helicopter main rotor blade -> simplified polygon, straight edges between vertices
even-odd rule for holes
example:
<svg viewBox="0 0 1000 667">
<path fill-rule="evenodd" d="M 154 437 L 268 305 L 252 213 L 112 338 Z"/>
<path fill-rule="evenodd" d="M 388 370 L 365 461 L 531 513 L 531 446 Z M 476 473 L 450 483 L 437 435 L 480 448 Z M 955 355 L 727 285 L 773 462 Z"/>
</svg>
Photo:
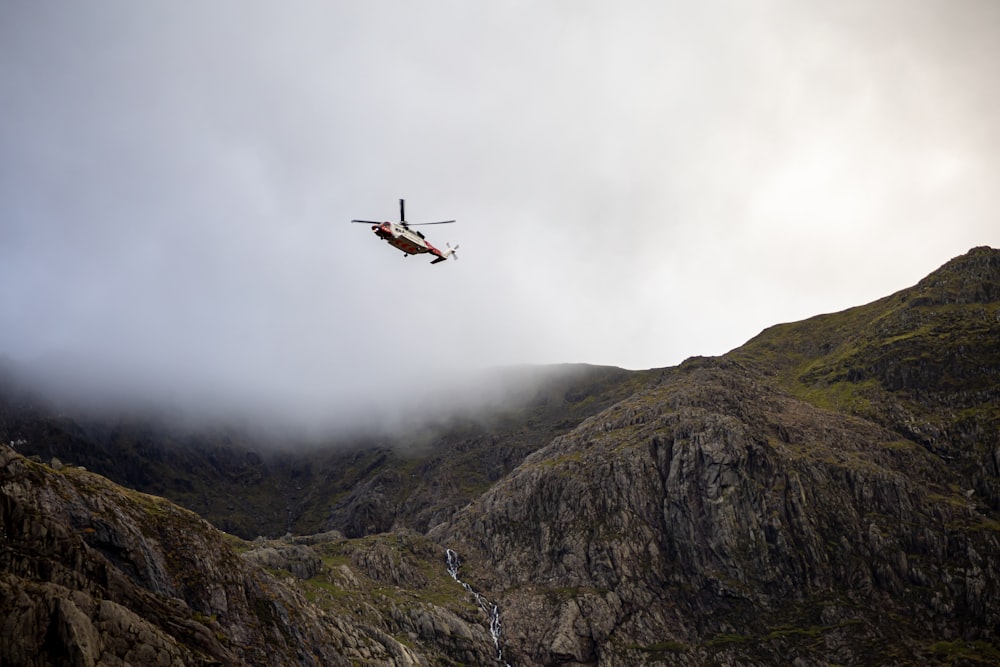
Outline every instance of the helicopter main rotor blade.
<svg viewBox="0 0 1000 667">
<path fill-rule="evenodd" d="M 400 205 L 400 220 L 401 222 L 405 222 L 404 206 L 404 199 L 400 199 L 399 201 Z"/>
<path fill-rule="evenodd" d="M 456 220 L 450 220 L 446 221 L 431 222 L 419 223 L 407 223 L 408 226 L 431 225 L 440 224 L 447 224 L 456 222 Z"/>
<path fill-rule="evenodd" d="M 365 220 L 359 220 L 355 219 L 350 222 L 355 223 L 374 224 L 379 225 L 383 224 L 381 222 Z"/>
</svg>

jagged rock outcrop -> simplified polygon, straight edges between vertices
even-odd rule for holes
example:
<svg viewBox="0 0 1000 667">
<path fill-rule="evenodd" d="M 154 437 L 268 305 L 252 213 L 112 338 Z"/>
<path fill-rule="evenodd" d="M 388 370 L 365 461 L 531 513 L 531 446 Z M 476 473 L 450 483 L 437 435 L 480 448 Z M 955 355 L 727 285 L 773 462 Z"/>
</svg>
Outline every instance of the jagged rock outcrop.
<svg viewBox="0 0 1000 667">
<path fill-rule="evenodd" d="M 195 515 L 155 497 L 124 490 L 91 473 L 68 466 L 57 472 L 20 456 L 7 447 L 0 447 L 0 502 L 3 549 L 0 553 L 0 595 L 5 636 L 0 658 L 13 664 L 61 664 L 66 655 L 74 665 L 113 664 L 346 664 L 340 650 L 341 638 L 322 624 L 316 610 L 261 570 L 248 567 L 224 542 L 221 534 Z"/>
<path fill-rule="evenodd" d="M 285 570 L 300 579 L 309 579 L 317 575 L 322 570 L 322 560 L 312 549 L 305 545 L 285 544 L 263 546 L 244 554 L 244 558 L 266 568 Z"/>
<path fill-rule="evenodd" d="M 628 398 L 540 450 L 433 536 L 463 552 L 473 581 L 503 607 L 505 640 L 513 662 L 552 665 L 676 664 L 965 664 L 1000 663 L 995 647 L 1000 630 L 1000 525 L 990 490 L 996 487 L 996 373 L 1000 332 L 997 251 L 979 249 L 950 264 L 916 288 L 856 311 L 780 328 L 721 359 L 693 359 L 663 373 L 660 383 Z M 860 365 L 878 378 L 848 371 L 838 380 L 824 368 Z M 922 310 L 946 302 L 948 326 Z M 947 327 L 961 340 L 957 351 L 941 333 Z M 907 337 L 917 338 L 916 353 L 897 344 Z M 954 295 L 938 296 L 930 288 L 943 282 Z M 905 389 L 892 381 L 903 375 L 911 380 Z"/>
<path fill-rule="evenodd" d="M 125 489 L 81 468 L 62 466 L 57 470 L 0 447 L 0 665 L 373 665 L 398 667 L 487 660 L 493 643 L 462 589 L 447 577 L 441 549 L 425 540 L 393 541 L 391 547 L 374 538 L 368 546 L 352 544 L 335 533 L 256 546 L 225 536 L 199 517 L 163 499 Z M 260 566 L 291 572 L 311 582 L 272 576 Z M 353 549 L 358 566 L 336 554 Z M 419 591 L 423 586 L 435 599 L 421 602 Z M 457 612 L 441 605 L 441 600 L 454 600 Z M 390 588 L 389 580 L 406 585 Z M 324 596 L 336 604 L 323 605 Z"/>
<path fill-rule="evenodd" d="M 831 409 L 853 414 L 885 426 L 943 458 L 994 511 L 1000 511 L 1000 298 L 1000 251 L 983 247 L 957 257 L 912 287 L 862 307 L 769 328 L 729 356 L 763 374 L 779 380 L 788 391 Z"/>
</svg>

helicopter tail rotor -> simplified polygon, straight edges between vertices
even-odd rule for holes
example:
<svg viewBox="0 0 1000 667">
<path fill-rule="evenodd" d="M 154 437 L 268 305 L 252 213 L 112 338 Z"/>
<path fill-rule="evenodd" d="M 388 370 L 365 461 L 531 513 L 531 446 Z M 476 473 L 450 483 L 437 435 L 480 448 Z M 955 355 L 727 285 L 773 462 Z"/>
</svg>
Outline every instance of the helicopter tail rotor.
<svg viewBox="0 0 1000 667">
<path fill-rule="evenodd" d="M 456 260 L 458 259 L 456 252 L 459 246 L 457 245 L 454 247 L 450 246 L 450 243 L 446 243 L 447 249 L 442 252 L 435 249 L 435 253 L 438 256 L 430 264 L 436 264 L 445 261 L 450 257 Z"/>
</svg>

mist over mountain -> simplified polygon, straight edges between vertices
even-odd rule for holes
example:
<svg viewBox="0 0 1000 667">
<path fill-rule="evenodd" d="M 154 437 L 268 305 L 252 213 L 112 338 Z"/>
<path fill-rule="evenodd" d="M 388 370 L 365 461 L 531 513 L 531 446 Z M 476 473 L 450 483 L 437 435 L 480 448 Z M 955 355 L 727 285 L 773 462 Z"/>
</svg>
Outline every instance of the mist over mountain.
<svg viewBox="0 0 1000 667">
<path fill-rule="evenodd" d="M 626 397 L 657 371 L 631 372 L 616 368 L 578 365 L 512 368 L 481 375 L 482 384 L 443 394 L 428 394 L 423 405 L 377 407 L 369 416 L 350 416 L 345 427 L 316 429 L 314 421 L 303 425 L 288 424 L 286 413 L 274 422 L 257 417 L 239 421 L 193 416 L 188 412 L 151 406 L 122 409 L 102 402 L 95 406 L 46 398 L 36 390 L 16 389 L 9 374 L 8 389 L 0 397 L 0 421 L 9 440 L 23 441 L 20 452 L 73 462 L 136 489 L 169 497 L 211 519 L 217 526 L 246 538 L 315 532 L 336 527 L 352 537 L 404 525 L 421 530 L 461 506 L 513 468 L 531 451 L 593 414 Z"/>
<path fill-rule="evenodd" d="M 321 441 L 347 434 L 389 433 L 422 423 L 451 417 L 501 411 L 534 393 L 549 378 L 572 375 L 581 364 L 537 365 L 430 369 L 421 367 L 406 381 L 383 382 L 360 375 L 350 378 L 344 390 L 340 376 L 329 378 L 327 385 L 308 383 L 284 388 L 259 377 L 246 388 L 168 369 L 154 370 L 113 358 L 84 358 L 70 351 L 63 354 L 52 354 L 26 362 L 0 357 L 0 374 L 5 382 L 36 401 L 46 404 L 49 410 L 85 419 L 98 415 L 136 415 L 168 420 L 172 424 L 188 423 L 193 426 L 244 425 L 250 430 L 275 433 L 275 440 L 304 440 L 308 434 Z M 261 382 L 269 386 L 259 391 Z"/>
<path fill-rule="evenodd" d="M 55 410 L 9 377 L 0 384 L 1 499 L 3 540 L 0 660 L 20 664 L 118 664 L 151 656 L 167 664 L 563 665 L 922 664 L 959 665 L 1000 664 L 1000 262 L 1000 251 L 980 246 L 950 261 L 913 286 L 863 306 L 771 327 L 727 355 L 692 358 L 675 367 L 643 371 L 587 366 L 531 370 L 531 381 L 515 380 L 487 407 L 401 424 L 394 432 L 356 433 L 322 443 L 272 442 L 239 426 L 185 427 L 136 415 L 71 415 Z"/>
</svg>

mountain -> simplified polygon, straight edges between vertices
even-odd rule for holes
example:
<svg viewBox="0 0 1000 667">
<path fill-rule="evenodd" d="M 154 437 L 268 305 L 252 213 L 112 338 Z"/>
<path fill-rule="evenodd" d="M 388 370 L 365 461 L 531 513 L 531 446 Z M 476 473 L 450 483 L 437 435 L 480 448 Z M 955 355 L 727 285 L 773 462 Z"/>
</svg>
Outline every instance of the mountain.
<svg viewBox="0 0 1000 667">
<path fill-rule="evenodd" d="M 163 499 L 123 488 L 100 476 L 73 466 L 39 464 L 0 444 L 0 626 L 0 664 L 24 666 L 163 665 L 314 665 L 318 666 L 452 664 L 488 664 L 496 654 L 493 640 L 463 588 L 449 576 L 443 549 L 416 534 L 404 534 L 350 541 L 335 533 L 294 541 L 248 543 L 220 532 L 198 516 Z"/>
<path fill-rule="evenodd" d="M 999 664 L 1000 532 L 997 497 L 1000 459 L 1000 384 L 1000 251 L 979 247 L 950 262 L 914 287 L 863 307 L 768 329 L 744 346 L 718 359 L 695 358 L 663 374 L 657 385 L 640 391 L 542 448 L 432 536 L 465 554 L 474 564 L 474 580 L 499 599 L 510 653 L 528 664 L 805 664 Z"/>
<path fill-rule="evenodd" d="M 125 662 L 137 635 L 148 638 L 165 663 L 329 664 L 694 665 L 1000 664 L 1000 250 L 976 248 L 942 266 L 915 286 L 864 306 L 769 328 L 740 348 L 718 358 L 693 358 L 676 367 L 642 372 L 576 366 L 524 387 L 519 400 L 486 413 L 458 415 L 396 435 L 357 440 L 348 446 L 263 452 L 239 430 L 179 436 L 171 425 L 61 417 L 8 389 L 0 406 L 0 437 L 37 461 L 4 447 L 0 491 L 3 513 L 3 637 L 0 660 L 61 653 Z M 71 466 L 41 464 L 59 453 L 76 463 L 107 465 L 113 473 L 162 487 L 221 526 L 242 490 L 252 511 L 238 514 L 245 532 L 266 524 L 272 537 L 290 528 L 300 536 L 250 542 L 219 531 L 194 513 Z M 252 522 L 252 513 L 270 503 L 286 516 Z M 127 611 L 128 623 L 100 617 L 105 608 Z"/>
</svg>

